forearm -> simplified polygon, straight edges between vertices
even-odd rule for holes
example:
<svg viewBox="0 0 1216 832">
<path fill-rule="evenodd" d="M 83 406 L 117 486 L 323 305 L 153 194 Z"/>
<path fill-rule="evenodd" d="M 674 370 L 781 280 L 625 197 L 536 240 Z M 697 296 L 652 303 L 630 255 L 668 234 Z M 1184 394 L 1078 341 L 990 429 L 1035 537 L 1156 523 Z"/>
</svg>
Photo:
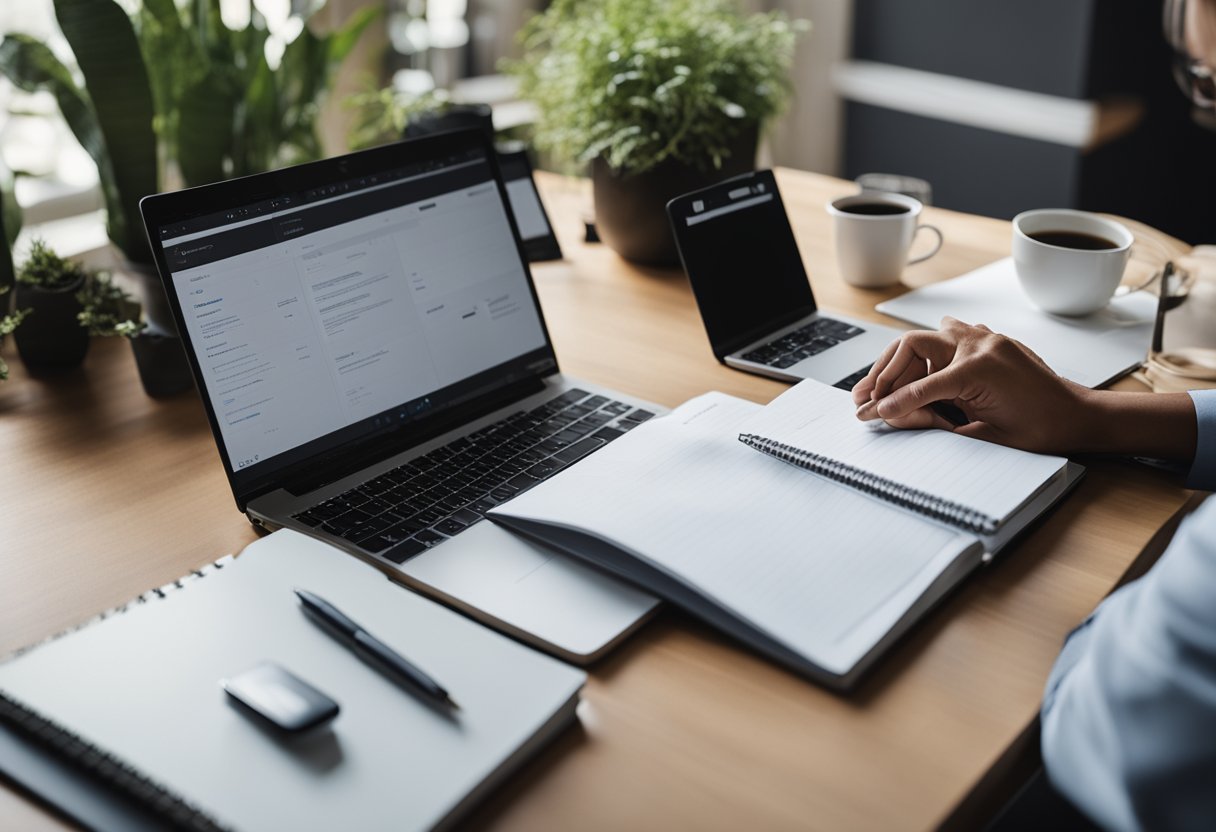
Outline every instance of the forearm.
<svg viewBox="0 0 1216 832">
<path fill-rule="evenodd" d="M 1185 393 L 1139 393 L 1085 390 L 1080 397 L 1080 417 L 1076 419 L 1074 445 L 1077 452 L 1109 453 L 1152 457 L 1162 459 L 1185 461 L 1192 460 L 1196 452 L 1198 431 L 1196 411 L 1190 396 Z"/>
</svg>

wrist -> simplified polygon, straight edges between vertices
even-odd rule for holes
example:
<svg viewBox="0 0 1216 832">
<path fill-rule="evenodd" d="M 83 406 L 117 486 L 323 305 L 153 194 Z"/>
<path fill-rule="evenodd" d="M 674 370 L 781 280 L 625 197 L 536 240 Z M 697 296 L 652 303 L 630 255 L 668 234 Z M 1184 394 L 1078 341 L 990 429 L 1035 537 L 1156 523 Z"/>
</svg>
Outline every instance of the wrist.
<svg viewBox="0 0 1216 832">
<path fill-rule="evenodd" d="M 1076 451 L 1141 456 L 1184 461 L 1194 458 L 1197 441 L 1197 418 L 1192 400 L 1187 393 L 1139 393 L 1091 390 L 1083 387 L 1078 393 L 1078 418 L 1073 420 L 1076 431 L 1072 442 Z"/>
</svg>

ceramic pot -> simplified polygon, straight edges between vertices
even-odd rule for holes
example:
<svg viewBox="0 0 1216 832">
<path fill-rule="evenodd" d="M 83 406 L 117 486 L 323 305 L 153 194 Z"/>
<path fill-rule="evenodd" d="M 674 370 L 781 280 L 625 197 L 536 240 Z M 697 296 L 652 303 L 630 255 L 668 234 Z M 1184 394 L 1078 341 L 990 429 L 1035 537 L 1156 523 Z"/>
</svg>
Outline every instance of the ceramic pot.
<svg viewBox="0 0 1216 832">
<path fill-rule="evenodd" d="M 83 309 L 76 296 L 83 283 L 83 277 L 65 288 L 50 289 L 18 283 L 14 291 L 14 306 L 18 309 L 28 309 L 29 313 L 13 334 L 18 353 L 31 374 L 69 370 L 81 365 L 89 347 L 89 334 L 76 317 Z"/>
<path fill-rule="evenodd" d="M 156 398 L 173 396 L 193 387 L 193 379 L 181 341 L 178 337 L 145 332 L 131 339 L 131 343 L 142 385 L 148 395 Z"/>
<path fill-rule="evenodd" d="M 134 262 L 125 258 L 115 249 L 120 264 L 119 268 L 135 287 L 135 293 L 142 307 L 144 318 L 151 333 L 177 337 L 178 333 L 173 317 L 166 292 L 155 264 Z"/>
<path fill-rule="evenodd" d="M 613 169 L 601 157 L 593 161 L 592 170 L 596 230 L 601 240 L 624 258 L 639 263 L 655 265 L 672 265 L 680 262 L 666 212 L 666 204 L 673 198 L 754 169 L 758 130 L 753 128 L 744 130 L 733 143 L 721 169 L 707 171 L 669 159 L 643 173 L 632 175 Z"/>
</svg>

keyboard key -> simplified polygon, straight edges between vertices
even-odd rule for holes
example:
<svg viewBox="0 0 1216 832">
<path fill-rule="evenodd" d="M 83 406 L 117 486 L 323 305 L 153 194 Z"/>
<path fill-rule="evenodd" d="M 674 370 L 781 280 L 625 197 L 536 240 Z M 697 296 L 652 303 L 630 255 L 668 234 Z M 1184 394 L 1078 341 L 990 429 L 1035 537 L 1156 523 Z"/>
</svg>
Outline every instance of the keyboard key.
<svg viewBox="0 0 1216 832">
<path fill-rule="evenodd" d="M 598 438 L 607 441 L 611 441 L 624 435 L 624 431 L 609 427 L 604 427 L 592 434 L 590 438 Z"/>
<path fill-rule="evenodd" d="M 639 409 L 628 415 L 628 418 L 638 422 L 642 422 L 653 418 L 655 414 L 649 411 Z"/>
<path fill-rule="evenodd" d="M 414 536 L 413 540 L 419 541 L 429 546 L 447 539 L 444 535 L 439 534 L 430 529 L 425 529 L 419 532 Z"/>
<path fill-rule="evenodd" d="M 554 455 L 554 458 L 564 464 L 569 464 L 574 462 L 592 452 L 600 447 L 604 444 L 603 440 L 592 438 L 586 438 Z"/>
<path fill-rule="evenodd" d="M 465 528 L 465 524 L 453 518 L 450 517 L 435 526 L 436 530 L 448 536 L 453 536 L 457 534 Z"/>
<path fill-rule="evenodd" d="M 596 395 L 582 403 L 592 410 L 600 408 L 603 405 L 608 401 L 607 397 L 600 395 Z"/>
<path fill-rule="evenodd" d="M 557 397 L 554 401 L 567 404 L 579 401 L 589 395 L 587 391 L 575 388 Z"/>
<path fill-rule="evenodd" d="M 382 553 L 382 556 L 396 564 L 400 564 L 426 550 L 427 547 L 421 542 L 412 538 L 404 541 L 396 545 L 390 549 Z"/>
<path fill-rule="evenodd" d="M 619 415 L 628 411 L 632 408 L 628 405 L 618 401 L 613 401 L 601 408 L 603 411 L 615 415 Z"/>
<path fill-rule="evenodd" d="M 454 519 L 465 525 L 466 527 L 476 523 L 483 519 L 481 514 L 475 511 L 468 509 L 462 509 L 451 516 Z"/>
</svg>

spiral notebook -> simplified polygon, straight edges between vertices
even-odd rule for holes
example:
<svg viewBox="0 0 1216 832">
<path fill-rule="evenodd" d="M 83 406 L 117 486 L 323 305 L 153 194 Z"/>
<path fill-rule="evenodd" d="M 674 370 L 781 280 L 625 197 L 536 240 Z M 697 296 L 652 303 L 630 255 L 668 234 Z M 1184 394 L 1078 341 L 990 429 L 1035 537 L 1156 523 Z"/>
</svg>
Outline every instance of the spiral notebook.
<svg viewBox="0 0 1216 832">
<path fill-rule="evenodd" d="M 291 531 L 278 531 L 230 557 L 138 598 L 82 627 L 12 656 L 0 666 L 0 768 L 90 828 L 291 829 L 424 829 L 447 824 L 572 721 L 585 675 L 389 582 L 383 574 L 325 544 Z M 217 682 L 266 660 L 274 661 L 337 700 L 342 710 L 333 722 L 302 735 L 281 735 L 232 703 Z M 314 589 L 443 683 L 461 707 L 450 714 L 433 709 L 346 649 L 299 611 L 295 587 Z M 87 788 L 101 784 L 115 799 L 102 807 Z M 136 810 L 124 816 L 115 809 L 124 802 Z"/>
<path fill-rule="evenodd" d="M 764 407 L 719 393 L 706 394 L 641 427 L 567 471 L 492 510 L 492 519 L 620 575 L 698 616 L 761 653 L 827 686 L 847 689 L 920 617 L 968 574 L 999 551 L 1077 482 L 1084 469 L 1062 458 L 1028 454 L 939 431 L 905 432 L 877 429 L 856 420 L 849 393 L 806 380 Z"/>
</svg>

